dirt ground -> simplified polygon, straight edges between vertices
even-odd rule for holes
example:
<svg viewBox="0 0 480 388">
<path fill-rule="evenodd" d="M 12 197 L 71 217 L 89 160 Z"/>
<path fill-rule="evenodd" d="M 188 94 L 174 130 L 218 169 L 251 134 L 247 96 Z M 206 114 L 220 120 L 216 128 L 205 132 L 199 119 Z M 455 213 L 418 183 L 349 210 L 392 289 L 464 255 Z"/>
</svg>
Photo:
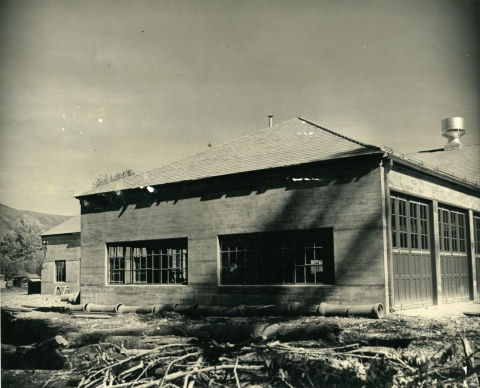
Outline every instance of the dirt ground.
<svg viewBox="0 0 480 388">
<path fill-rule="evenodd" d="M 237 324 L 263 322 L 281 322 L 290 321 L 298 323 L 336 323 L 343 329 L 343 344 L 361 343 L 367 345 L 385 346 L 394 349 L 402 359 L 421 356 L 432 357 L 451 345 L 460 341 L 461 335 L 468 340 L 473 352 L 480 350 L 480 316 L 466 316 L 463 312 L 480 312 L 480 304 L 472 302 L 399 311 L 379 320 L 360 318 L 329 317 L 261 318 L 222 318 Z M 45 340 L 61 332 L 103 329 L 142 328 L 146 331 L 161 326 L 172 326 L 193 323 L 217 323 L 219 318 L 198 318 L 188 317 L 173 313 L 140 315 L 134 314 L 116 315 L 106 320 L 72 318 L 69 314 L 34 312 L 16 314 L 15 330 L 11 330 L 7 327 L 2 327 L 2 352 L 11 351 L 13 346 L 26 345 Z M 18 289 L 9 290 L 3 289 L 1 293 L 1 307 L 42 306 L 66 306 L 66 302 L 61 302 L 59 296 L 43 295 L 27 295 L 26 290 Z M 4 365 L 2 356 L 2 369 L 8 369 L 8 365 Z"/>
</svg>

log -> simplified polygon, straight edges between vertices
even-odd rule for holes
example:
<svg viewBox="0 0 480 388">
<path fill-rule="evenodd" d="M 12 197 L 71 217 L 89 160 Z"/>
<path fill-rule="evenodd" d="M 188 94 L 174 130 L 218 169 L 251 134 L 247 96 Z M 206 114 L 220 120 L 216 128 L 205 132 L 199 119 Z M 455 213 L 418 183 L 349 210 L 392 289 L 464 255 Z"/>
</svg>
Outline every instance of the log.
<svg viewBox="0 0 480 388">
<path fill-rule="evenodd" d="M 338 324 L 320 324 L 315 323 L 304 324 L 297 322 L 284 322 L 271 324 L 244 324 L 190 324 L 174 326 L 163 326 L 155 329 L 143 328 L 134 328 L 87 330 L 81 330 L 76 333 L 67 333 L 66 337 L 71 347 L 77 347 L 100 342 L 108 342 L 108 338 L 120 336 L 171 336 L 192 337 L 204 342 L 213 340 L 219 343 L 240 343 L 255 338 L 261 337 L 267 339 L 273 339 L 284 341 L 323 340 L 329 342 L 336 342 L 340 340 L 342 330 Z"/>
<path fill-rule="evenodd" d="M 35 310 L 31 308 L 19 307 L 12 307 L 4 306 L 6 307 L 1 307 L 1 311 L 4 312 L 12 313 L 31 312 Z"/>
<path fill-rule="evenodd" d="M 105 314 L 99 314 L 95 313 L 91 314 L 86 313 L 84 314 L 72 314 L 72 318 L 94 319 L 111 319 L 112 317 L 111 315 Z"/>
<path fill-rule="evenodd" d="M 54 369 L 61 369 L 67 360 L 65 356 L 58 351 L 62 348 L 68 346 L 68 343 L 63 336 L 58 335 L 37 345 L 18 346 L 16 352 L 18 366 L 25 368 Z"/>
</svg>

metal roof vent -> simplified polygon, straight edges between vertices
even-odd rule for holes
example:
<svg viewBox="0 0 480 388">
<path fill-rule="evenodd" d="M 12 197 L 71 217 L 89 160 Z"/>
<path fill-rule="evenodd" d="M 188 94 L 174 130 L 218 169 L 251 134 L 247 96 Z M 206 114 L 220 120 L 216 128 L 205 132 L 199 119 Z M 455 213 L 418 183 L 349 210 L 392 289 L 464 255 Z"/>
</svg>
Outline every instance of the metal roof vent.
<svg viewBox="0 0 480 388">
<path fill-rule="evenodd" d="M 268 115 L 269 121 L 269 126 L 270 128 L 273 127 L 273 117 L 275 116 L 271 115 Z"/>
<path fill-rule="evenodd" d="M 448 143 L 444 146 L 444 150 L 446 151 L 460 149 L 462 146 L 460 139 L 466 133 L 465 129 L 464 118 L 460 117 L 455 117 L 442 120 L 442 136 L 448 139 Z"/>
</svg>

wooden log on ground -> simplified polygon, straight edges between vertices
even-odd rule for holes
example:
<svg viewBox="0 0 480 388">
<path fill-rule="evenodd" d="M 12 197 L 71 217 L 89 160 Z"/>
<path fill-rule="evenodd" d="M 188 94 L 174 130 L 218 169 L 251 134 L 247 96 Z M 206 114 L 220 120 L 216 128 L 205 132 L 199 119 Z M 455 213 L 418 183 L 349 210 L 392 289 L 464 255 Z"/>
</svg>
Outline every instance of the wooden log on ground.
<svg viewBox="0 0 480 388">
<path fill-rule="evenodd" d="M 35 310 L 31 308 L 19 307 L 12 307 L 4 306 L 6 307 L 1 307 L 1 311 L 3 312 L 16 313 L 27 312 L 31 312 Z"/>
<path fill-rule="evenodd" d="M 175 336 L 142 336 L 138 335 L 134 336 L 120 336 L 112 335 L 107 338 L 106 342 L 128 349 L 152 349 L 159 345 L 166 344 L 172 344 L 183 343 L 187 345 L 195 341 L 191 338 Z M 81 339 L 81 335 L 77 337 Z M 76 335 L 71 335 L 74 337 Z"/>
<path fill-rule="evenodd" d="M 28 345 L 24 346 L 18 346 L 16 350 L 16 358 L 17 366 L 25 369 L 29 368 L 48 369 L 61 369 L 67 360 L 67 358 L 58 351 L 62 348 L 68 346 L 67 341 L 62 336 L 58 335 L 50 339 L 39 344 Z"/>
<path fill-rule="evenodd" d="M 82 330 L 76 333 L 67 333 L 66 337 L 71 347 L 77 347 L 100 342 L 108 342 L 109 337 L 120 336 L 164 336 L 162 335 L 175 336 L 192 337 L 204 342 L 213 340 L 219 343 L 240 343 L 252 338 L 262 337 L 284 341 L 322 340 L 330 342 L 335 342 L 339 340 L 342 329 L 336 324 L 320 324 L 314 323 L 306 324 L 302 324 L 298 322 L 282 322 L 284 323 L 239 325 L 231 324 L 191 324 L 175 326 L 162 326 L 155 329 L 143 328 L 132 328 L 93 330 Z"/>
<path fill-rule="evenodd" d="M 111 319 L 112 317 L 111 315 L 105 314 L 91 314 L 85 313 L 83 314 L 72 314 L 72 318 L 94 319 Z"/>
</svg>

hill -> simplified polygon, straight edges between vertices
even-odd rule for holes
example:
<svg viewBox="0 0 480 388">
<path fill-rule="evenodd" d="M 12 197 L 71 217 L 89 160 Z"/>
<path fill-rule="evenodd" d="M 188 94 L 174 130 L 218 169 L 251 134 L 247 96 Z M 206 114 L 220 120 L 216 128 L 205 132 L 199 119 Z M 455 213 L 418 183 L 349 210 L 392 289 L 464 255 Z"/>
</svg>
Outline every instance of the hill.
<svg viewBox="0 0 480 388">
<path fill-rule="evenodd" d="M 44 226 L 44 230 L 46 231 L 66 221 L 73 217 L 67 216 L 47 214 L 29 211 L 19 210 L 0 204 L 0 238 L 6 233 L 11 230 L 17 218 L 19 218 L 26 214 L 28 214 L 37 219 Z"/>
</svg>

